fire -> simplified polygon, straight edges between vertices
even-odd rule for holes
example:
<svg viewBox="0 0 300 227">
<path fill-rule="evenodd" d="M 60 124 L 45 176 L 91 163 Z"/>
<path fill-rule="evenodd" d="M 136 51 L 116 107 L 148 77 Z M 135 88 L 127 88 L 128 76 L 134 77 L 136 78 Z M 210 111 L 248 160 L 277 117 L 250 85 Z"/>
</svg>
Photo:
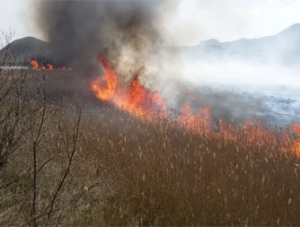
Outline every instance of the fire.
<svg viewBox="0 0 300 227">
<path fill-rule="evenodd" d="M 138 80 L 138 77 L 135 77 L 135 78 L 132 82 L 126 97 L 125 98 L 124 103 L 125 107 L 130 111 L 128 112 L 134 113 L 137 115 L 141 115 L 145 116 L 149 113 L 153 113 L 157 110 L 164 111 L 166 110 L 166 103 L 162 98 L 159 92 L 157 91 L 156 91 L 152 93 L 145 89 L 145 87 L 140 84 Z"/>
<path fill-rule="evenodd" d="M 40 66 L 38 62 L 36 60 L 32 60 L 31 59 L 30 64 L 32 68 L 32 69 L 36 70 L 40 69 L 45 70 L 51 70 L 55 69 L 62 70 L 72 70 L 72 68 L 68 68 L 65 66 L 64 66 L 60 68 L 54 68 L 54 66 L 52 64 L 48 63 L 45 65 Z"/>
<path fill-rule="evenodd" d="M 53 70 L 53 65 L 51 64 L 47 64 L 47 69 L 49 70 Z"/>
<path fill-rule="evenodd" d="M 30 64 L 32 67 L 32 69 L 38 69 L 39 67 L 39 65 L 37 61 L 33 60 L 32 61 L 31 59 Z"/>
<path fill-rule="evenodd" d="M 220 119 L 218 128 L 213 122 L 210 107 L 207 106 L 194 111 L 190 105 L 184 104 L 181 108 L 177 117 L 170 122 L 175 123 L 185 130 L 198 135 L 206 136 L 210 138 L 221 138 L 229 142 L 236 142 L 240 141 L 243 145 L 250 148 L 253 147 L 268 145 L 279 148 L 283 152 L 291 151 L 300 156 L 300 125 L 295 124 L 291 128 L 296 137 L 294 140 L 290 141 L 289 130 L 285 130 L 276 136 L 269 128 L 264 126 L 259 121 L 249 121 L 237 126 L 232 125 Z M 119 108 L 145 120 L 155 121 L 158 118 L 169 119 L 172 113 L 167 107 L 166 102 L 162 97 L 159 91 L 151 91 L 144 87 L 139 81 L 137 74 L 128 87 L 118 84 L 118 77 L 114 70 L 106 59 L 104 53 L 98 58 L 104 68 L 105 73 L 104 77 L 100 77 L 89 82 L 96 97 L 101 100 L 113 104 Z"/>
<path fill-rule="evenodd" d="M 162 99 L 161 94 L 157 91 L 151 92 L 138 82 L 138 74 L 133 80 L 128 88 L 118 86 L 118 77 L 115 72 L 106 59 L 104 54 L 102 54 L 99 59 L 103 66 L 105 71 L 105 76 L 97 79 L 91 82 L 91 86 L 97 98 L 104 101 L 113 103 L 118 107 L 127 111 L 136 116 L 142 116 L 148 118 L 152 116 L 157 111 L 163 112 L 166 111 L 166 101 Z"/>
<path fill-rule="evenodd" d="M 187 129 L 201 135 L 205 134 L 206 135 L 212 133 L 212 125 L 211 110 L 208 106 L 202 109 L 199 109 L 196 114 L 192 114 L 192 108 L 189 104 L 184 104 L 180 110 L 180 114 L 178 118 L 179 123 L 186 129 Z"/>
<path fill-rule="evenodd" d="M 128 87 L 121 87 L 118 83 L 118 76 L 106 59 L 103 53 L 99 58 L 99 60 L 103 65 L 105 73 L 104 77 L 100 77 L 95 80 L 91 81 L 91 87 L 98 99 L 107 102 L 112 103 L 121 109 L 125 110 L 132 114 L 144 118 L 142 119 L 154 120 L 157 118 L 167 118 L 171 113 L 171 111 L 167 109 L 166 100 L 163 99 L 159 91 L 150 91 L 139 82 L 138 76 L 137 74 Z M 198 134 L 205 134 L 212 133 L 212 120 L 210 107 L 206 107 L 198 110 L 196 114 L 192 114 L 191 106 L 187 104 L 183 105 L 177 118 L 178 123 L 184 128 Z"/>
<path fill-rule="evenodd" d="M 94 80 L 91 84 L 92 88 L 98 98 L 104 101 L 112 101 L 116 93 L 117 83 L 117 76 L 113 69 L 112 68 L 108 63 L 106 60 L 104 55 L 99 56 L 99 60 L 102 64 L 105 69 L 105 79 L 99 77 L 95 82 Z"/>
</svg>

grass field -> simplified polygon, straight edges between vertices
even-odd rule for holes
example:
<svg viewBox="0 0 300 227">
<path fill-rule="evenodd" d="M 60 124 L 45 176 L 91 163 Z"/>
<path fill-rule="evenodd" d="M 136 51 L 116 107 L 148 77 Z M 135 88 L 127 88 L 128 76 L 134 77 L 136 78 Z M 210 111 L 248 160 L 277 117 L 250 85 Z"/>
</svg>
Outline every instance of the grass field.
<svg viewBox="0 0 300 227">
<path fill-rule="evenodd" d="M 212 225 L 300 225 L 300 160 L 292 149 L 291 141 L 295 139 L 295 134 L 290 132 L 280 144 L 268 139 L 263 141 L 244 139 L 248 136 L 243 130 L 237 140 L 230 139 L 228 135 L 218 136 L 198 135 L 167 119 L 159 119 L 151 122 L 136 118 L 123 111 L 95 99 L 88 88 L 88 84 L 72 71 L 65 72 L 57 71 L 50 72 L 25 70 L 1 70 L 0 75 L 1 79 L 0 94 L 0 225 L 91 225 L 149 225 L 153 226 Z M 276 139 L 280 140 L 283 129 L 265 129 L 271 130 Z M 286 150 L 281 150 L 284 142 Z M 46 79 L 42 74 L 48 74 Z"/>
</svg>

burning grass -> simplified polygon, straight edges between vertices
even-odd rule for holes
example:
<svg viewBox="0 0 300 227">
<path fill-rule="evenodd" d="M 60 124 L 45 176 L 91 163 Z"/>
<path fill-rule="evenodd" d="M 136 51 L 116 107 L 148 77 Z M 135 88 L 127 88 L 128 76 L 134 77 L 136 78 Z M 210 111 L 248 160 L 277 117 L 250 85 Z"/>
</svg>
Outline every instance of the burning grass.
<svg viewBox="0 0 300 227">
<path fill-rule="evenodd" d="M 40 65 L 38 61 L 36 60 L 31 60 L 30 63 L 31 68 L 34 70 L 39 70 L 37 69 L 46 70 L 51 70 L 55 69 L 62 70 L 72 70 L 72 68 L 68 68 L 64 66 L 62 67 L 58 67 L 58 68 L 53 66 L 53 65 L 49 63 Z"/>
<path fill-rule="evenodd" d="M 300 160 L 297 154 L 298 134 L 299 126 L 288 129 L 277 129 L 262 125 L 257 122 L 250 122 L 235 126 L 220 121 L 217 128 L 208 129 L 209 109 L 204 109 L 200 116 L 205 120 L 195 124 L 195 116 L 191 116 L 187 107 L 182 110 L 181 118 L 171 120 L 163 117 L 153 118 L 154 114 L 133 116 L 132 112 L 107 104 L 78 99 L 74 96 L 57 101 L 51 93 L 37 93 L 28 100 L 25 94 L 18 96 L 20 90 L 16 89 L 14 79 L 7 80 L 11 94 L 3 99 L 0 107 L 1 121 L 7 116 L 8 111 L 12 111 L 6 126 L 13 126 L 15 116 L 21 119 L 14 130 L 22 129 L 23 122 L 26 130 L 14 150 L 0 168 L 0 225 L 55 225 L 239 225 L 300 225 L 300 202 L 299 188 Z M 48 91 L 58 84 L 50 80 L 45 82 Z M 42 137 L 37 137 L 42 118 L 44 119 L 41 129 Z M 14 103 L 27 104 L 19 108 L 12 108 Z M 1 139 L 7 135 L 1 126 Z M 13 102 L 7 97 L 11 97 L 20 102 Z M 63 81 L 68 77 L 56 76 Z M 34 154 L 38 156 L 34 165 Z M 5 75 L 1 72 L 2 82 Z M 21 109 L 23 114 L 16 115 Z M 194 130 L 201 126 L 202 130 Z M 53 92 L 60 92 L 53 88 Z M 35 166 L 38 171 L 33 172 Z M 207 126 L 202 122 L 208 122 Z"/>
<path fill-rule="evenodd" d="M 137 74 L 127 88 L 119 83 L 117 74 L 106 59 L 103 53 L 99 59 L 105 71 L 105 76 L 95 79 L 90 82 L 91 87 L 97 98 L 105 102 L 110 103 L 123 110 L 143 120 L 154 122 L 159 119 L 166 120 L 173 124 L 182 126 L 181 128 L 197 135 L 204 135 L 209 138 L 226 138 L 227 140 L 242 141 L 246 144 L 249 142 L 251 147 L 254 141 L 261 145 L 267 142 L 280 147 L 279 149 L 283 152 L 292 151 L 300 156 L 299 144 L 299 140 L 297 139 L 287 145 L 288 138 L 291 131 L 300 136 L 300 125 L 292 125 L 291 130 L 287 130 L 280 135 L 276 135 L 270 130 L 257 121 L 249 121 L 237 126 L 230 125 L 220 118 L 218 124 L 213 123 L 210 107 L 208 106 L 201 108 L 194 114 L 191 106 L 187 104 L 183 104 L 178 114 L 174 114 L 172 110 L 168 110 L 166 102 L 158 91 L 150 91 L 140 83 Z"/>
</svg>

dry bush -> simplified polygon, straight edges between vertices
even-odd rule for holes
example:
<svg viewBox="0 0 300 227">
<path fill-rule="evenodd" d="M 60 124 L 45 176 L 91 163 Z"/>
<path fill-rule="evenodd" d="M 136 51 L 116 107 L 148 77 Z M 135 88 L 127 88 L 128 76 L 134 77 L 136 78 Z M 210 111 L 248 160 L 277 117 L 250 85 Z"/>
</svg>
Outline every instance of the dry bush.
<svg viewBox="0 0 300 227">
<path fill-rule="evenodd" d="M 0 172 L 0 223 L 7 225 L 31 225 L 36 226 L 40 224 L 52 225 L 61 223 L 66 215 L 74 205 L 84 194 L 84 187 L 71 180 L 73 176 L 73 162 L 78 165 L 76 152 L 80 149 L 78 145 L 81 133 L 80 124 L 82 113 L 82 107 L 78 104 L 64 103 L 64 108 L 52 104 L 47 100 L 45 88 L 46 77 L 36 77 L 31 70 L 10 70 L 2 70 L 0 75 L 2 80 L 0 114 L 1 123 L 0 132 L 1 139 L 0 148 L 1 167 Z"/>
</svg>

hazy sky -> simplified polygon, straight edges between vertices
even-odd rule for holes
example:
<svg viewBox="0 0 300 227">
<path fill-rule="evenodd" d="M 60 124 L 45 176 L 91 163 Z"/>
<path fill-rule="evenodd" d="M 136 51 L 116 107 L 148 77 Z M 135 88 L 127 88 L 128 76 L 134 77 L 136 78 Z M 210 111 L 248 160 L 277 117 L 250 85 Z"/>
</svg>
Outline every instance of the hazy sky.
<svg viewBox="0 0 300 227">
<path fill-rule="evenodd" d="M 182 45 L 191 45 L 199 43 L 203 39 L 215 38 L 221 41 L 227 41 L 242 38 L 249 38 L 266 36 L 275 34 L 295 23 L 300 23 L 300 0 L 177 0 L 179 3 L 174 14 L 170 14 L 165 17 L 165 28 L 168 32 L 167 39 L 174 43 Z M 35 0 L 0 0 L 0 30 L 6 32 L 10 29 L 16 33 L 13 39 L 29 36 L 42 37 L 34 29 L 30 12 L 30 6 Z"/>
</svg>

